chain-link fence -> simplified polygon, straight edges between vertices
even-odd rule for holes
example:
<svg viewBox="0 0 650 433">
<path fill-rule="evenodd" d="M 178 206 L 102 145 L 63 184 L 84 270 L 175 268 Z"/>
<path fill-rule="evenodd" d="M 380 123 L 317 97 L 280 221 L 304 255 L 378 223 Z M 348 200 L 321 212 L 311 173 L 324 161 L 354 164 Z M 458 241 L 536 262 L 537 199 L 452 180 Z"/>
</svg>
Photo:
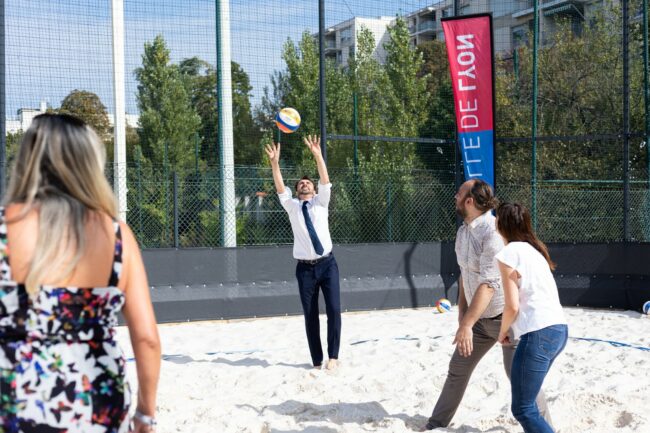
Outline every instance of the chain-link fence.
<svg viewBox="0 0 650 433">
<path fill-rule="evenodd" d="M 487 12 L 493 14 L 496 82 L 496 184 L 500 199 L 521 201 L 533 209 L 539 233 L 544 240 L 569 242 L 650 241 L 650 183 L 647 0 L 442 0 L 323 0 L 324 81 L 319 79 L 319 2 L 270 0 L 262 4 L 249 0 L 114 0 L 110 2 L 21 0 L 0 3 L 4 17 L 0 107 L 6 118 L 4 129 L 6 160 L 11 163 L 22 134 L 35 114 L 49 110 L 75 113 L 94 127 L 105 141 L 111 169 L 106 172 L 111 181 L 125 180 L 128 190 L 124 215 L 144 247 L 205 247 L 291 243 L 293 233 L 277 198 L 263 146 L 272 141 L 281 141 L 283 173 L 288 186 L 305 173 L 316 178 L 316 169 L 300 138 L 326 131 L 328 165 L 334 186 L 329 218 L 333 241 L 347 243 L 453 240 L 456 225 L 452 198 L 463 173 L 455 143 L 454 105 L 441 18 Z M 273 120 L 279 108 L 294 106 L 302 116 L 301 128 L 294 135 L 280 134 Z M 114 132 L 117 119 L 124 119 L 124 139 Z M 119 161 L 114 149 L 120 139 L 126 158 Z M 114 47 L 123 35 L 123 57 Z M 326 110 L 321 113 L 320 90 L 326 98 Z"/>
<path fill-rule="evenodd" d="M 329 222 L 333 240 L 338 243 L 411 242 L 445 241 L 453 239 L 456 231 L 456 218 L 454 208 L 455 185 L 426 170 L 406 172 L 388 177 L 364 178 L 347 169 L 331 172 L 333 188 Z M 128 195 L 129 199 L 128 221 L 143 247 L 217 247 L 223 245 L 220 198 L 221 177 L 217 171 L 202 171 L 182 177 L 173 172 L 143 179 L 141 167 L 129 167 Z M 606 242 L 623 240 L 623 193 L 620 181 L 569 182 L 563 181 L 549 181 L 538 184 L 536 195 L 538 214 L 538 233 L 547 242 Z M 269 169 L 254 167 L 237 167 L 235 171 L 236 211 L 236 237 L 238 245 L 267 245 L 292 243 L 293 237 L 288 218 L 277 197 Z M 648 239 L 650 224 L 647 209 L 650 199 L 646 182 L 632 184 L 630 201 L 633 205 L 629 213 L 631 233 L 636 240 Z M 501 185 L 498 190 L 499 199 L 520 202 L 530 207 L 533 195 L 530 183 Z M 293 183 L 303 175 L 294 168 L 285 168 L 285 183 L 293 188 Z"/>
</svg>

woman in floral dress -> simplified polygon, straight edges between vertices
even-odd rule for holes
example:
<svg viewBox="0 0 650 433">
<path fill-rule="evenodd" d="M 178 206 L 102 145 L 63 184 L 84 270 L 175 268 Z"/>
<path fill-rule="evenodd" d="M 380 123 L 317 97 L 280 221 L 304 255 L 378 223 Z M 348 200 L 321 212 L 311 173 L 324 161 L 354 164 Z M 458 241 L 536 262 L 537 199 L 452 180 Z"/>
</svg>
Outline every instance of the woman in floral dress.
<svg viewBox="0 0 650 433">
<path fill-rule="evenodd" d="M 0 208 L 0 433 L 94 433 L 153 432 L 156 393 L 160 364 L 160 345 L 145 272 L 137 243 L 127 224 L 117 221 L 116 201 L 103 172 L 105 161 L 104 145 L 92 129 L 79 119 L 66 115 L 44 114 L 36 117 L 26 133 L 17 156 L 5 200 L 5 207 Z M 114 329 L 120 310 L 126 319 L 136 359 L 138 386 L 137 408 L 132 425 L 129 415 L 131 396 L 125 373 L 125 359 L 114 338 Z"/>
</svg>

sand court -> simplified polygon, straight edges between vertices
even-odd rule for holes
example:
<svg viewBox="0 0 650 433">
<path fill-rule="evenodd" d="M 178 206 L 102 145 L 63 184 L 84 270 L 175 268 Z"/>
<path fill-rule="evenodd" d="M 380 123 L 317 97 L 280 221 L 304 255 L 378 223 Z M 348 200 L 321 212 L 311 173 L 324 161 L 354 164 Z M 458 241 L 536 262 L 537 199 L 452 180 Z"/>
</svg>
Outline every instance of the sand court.
<svg viewBox="0 0 650 433">
<path fill-rule="evenodd" d="M 457 323 L 456 307 L 451 313 L 435 314 L 432 308 L 344 313 L 339 369 L 333 371 L 315 370 L 311 367 L 302 317 L 296 316 L 244 320 L 184 323 L 160 326 L 164 355 L 159 394 L 159 433 L 184 432 L 247 432 L 256 433 L 413 432 L 426 422 L 444 382 Z M 557 431 L 563 433 L 647 432 L 650 419 L 650 317 L 636 312 L 564 308 L 569 324 L 569 342 L 547 377 L 544 387 Z M 474 373 L 462 404 L 447 432 L 470 433 L 482 432 L 517 433 L 524 432 L 509 411 L 510 389 L 501 361 L 501 351 L 496 345 L 481 362 Z M 128 357 L 132 356 L 126 328 L 118 328 L 118 337 Z M 135 384 L 135 363 L 129 362 L 130 383 Z M 325 316 L 321 316 L 321 341 L 326 342 Z"/>
</svg>

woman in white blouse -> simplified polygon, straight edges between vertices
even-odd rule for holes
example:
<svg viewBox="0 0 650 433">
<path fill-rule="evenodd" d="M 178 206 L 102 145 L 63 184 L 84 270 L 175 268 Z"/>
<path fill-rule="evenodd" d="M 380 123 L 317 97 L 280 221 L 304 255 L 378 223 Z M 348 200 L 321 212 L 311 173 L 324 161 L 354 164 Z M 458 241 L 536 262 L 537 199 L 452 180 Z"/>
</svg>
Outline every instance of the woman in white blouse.
<svg viewBox="0 0 650 433">
<path fill-rule="evenodd" d="M 497 229 L 507 245 L 496 255 L 502 278 L 505 300 L 505 305 L 499 339 L 501 344 L 511 344 L 509 333 L 511 327 L 515 340 L 520 339 L 513 361 L 511 373 L 512 401 L 512 412 L 527 433 L 552 433 L 553 430 L 540 414 L 535 399 L 552 364 L 565 347 L 568 336 L 568 330 L 552 272 L 556 266 L 551 260 L 546 245 L 537 238 L 532 228 L 530 212 L 523 206 L 516 203 L 503 203 L 497 208 L 496 221 Z"/>
</svg>

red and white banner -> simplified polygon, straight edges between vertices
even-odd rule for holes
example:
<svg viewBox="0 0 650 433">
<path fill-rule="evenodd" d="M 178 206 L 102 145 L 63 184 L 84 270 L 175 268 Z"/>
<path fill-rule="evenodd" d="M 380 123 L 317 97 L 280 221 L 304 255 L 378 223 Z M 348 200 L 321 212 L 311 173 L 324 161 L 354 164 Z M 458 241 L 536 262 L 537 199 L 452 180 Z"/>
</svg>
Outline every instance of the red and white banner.
<svg viewBox="0 0 650 433">
<path fill-rule="evenodd" d="M 495 186 L 494 129 L 494 65 L 492 19 L 490 14 L 475 15 L 447 18 L 442 20 L 452 80 L 459 145 L 463 158 L 466 179 L 480 178 Z"/>
</svg>

